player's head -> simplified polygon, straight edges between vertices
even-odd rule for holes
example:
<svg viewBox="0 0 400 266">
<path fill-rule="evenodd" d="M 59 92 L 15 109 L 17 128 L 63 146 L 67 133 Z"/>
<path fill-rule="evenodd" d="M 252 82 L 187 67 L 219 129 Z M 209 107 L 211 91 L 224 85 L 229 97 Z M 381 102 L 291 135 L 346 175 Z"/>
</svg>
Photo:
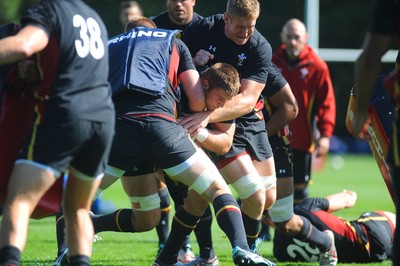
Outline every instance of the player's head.
<svg viewBox="0 0 400 266">
<path fill-rule="evenodd" d="M 143 14 L 143 12 L 138 2 L 134 1 L 123 1 L 125 2 L 121 2 L 119 9 L 120 17 L 120 21 L 122 26 L 125 27 L 125 26 L 129 21 L 138 16 L 142 16 Z"/>
<path fill-rule="evenodd" d="M 125 27 L 125 32 L 129 31 L 136 27 L 137 27 L 156 28 L 156 24 L 150 19 L 146 17 L 141 16 L 137 17 L 136 17 L 128 22 Z"/>
<path fill-rule="evenodd" d="M 178 25 L 185 25 L 189 24 L 192 20 L 193 19 L 194 7 L 196 3 L 196 0 L 167 0 L 167 8 L 169 17 L 172 22 Z"/>
<path fill-rule="evenodd" d="M 286 51 L 289 57 L 293 59 L 298 57 L 306 45 L 309 37 L 305 26 L 303 22 L 299 20 L 294 18 L 286 22 L 283 27 L 280 35 L 282 43 L 286 46 Z"/>
<path fill-rule="evenodd" d="M 256 22 L 259 16 L 260 12 L 260 5 L 258 0 L 228 0 L 226 12 L 224 13 L 225 29 L 225 35 L 237 45 L 244 45 L 249 39 L 255 30 Z"/>
<path fill-rule="evenodd" d="M 206 91 L 206 102 L 208 110 L 214 110 L 218 108 L 223 107 L 225 103 L 229 100 L 235 95 L 239 93 L 240 85 L 240 80 L 239 75 L 237 71 L 234 67 L 229 64 L 223 63 L 216 63 L 201 73 L 201 78 L 203 86 Z"/>
</svg>

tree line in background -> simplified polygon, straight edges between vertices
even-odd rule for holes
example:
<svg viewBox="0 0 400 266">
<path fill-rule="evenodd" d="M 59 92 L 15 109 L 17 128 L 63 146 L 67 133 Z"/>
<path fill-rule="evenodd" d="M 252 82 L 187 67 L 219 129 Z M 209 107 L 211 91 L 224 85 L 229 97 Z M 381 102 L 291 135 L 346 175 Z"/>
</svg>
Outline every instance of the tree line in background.
<svg viewBox="0 0 400 266">
<path fill-rule="evenodd" d="M 319 48 L 341 48 L 360 49 L 365 33 L 367 31 L 372 10 L 373 0 L 320 0 Z M 274 51 L 279 47 L 280 43 L 279 35 L 283 24 L 289 19 L 295 17 L 305 21 L 305 0 L 259 0 L 261 5 L 261 13 L 256 28 L 268 39 Z M 337 100 L 337 125 L 335 131 L 336 135 L 349 136 L 345 126 L 345 120 L 350 89 L 353 83 L 354 64 L 350 62 L 328 62 Z M 122 0 L 85 0 L 102 16 L 111 37 L 122 32 L 122 28 L 119 22 L 119 4 Z M 18 20 L 20 16 L 29 5 L 39 2 L 38 0 L 1 0 L 0 5 L 0 24 Z M 197 0 L 195 11 L 203 16 L 207 16 L 218 13 L 223 13 L 226 8 L 226 0 Z M 143 9 L 145 16 L 150 17 L 166 10 L 166 0 L 137 0 Z M 394 63 L 387 63 L 382 70 L 386 72 L 394 67 Z"/>
</svg>

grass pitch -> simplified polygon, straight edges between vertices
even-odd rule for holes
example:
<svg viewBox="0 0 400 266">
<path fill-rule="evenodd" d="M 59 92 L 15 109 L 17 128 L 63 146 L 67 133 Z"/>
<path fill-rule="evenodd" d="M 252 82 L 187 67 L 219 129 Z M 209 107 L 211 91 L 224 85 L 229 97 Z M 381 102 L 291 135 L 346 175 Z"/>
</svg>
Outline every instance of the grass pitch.
<svg viewBox="0 0 400 266">
<path fill-rule="evenodd" d="M 313 183 L 310 188 L 310 196 L 324 196 L 338 192 L 344 189 L 357 191 L 359 200 L 353 208 L 340 211 L 336 214 L 346 219 L 355 219 L 364 211 L 381 209 L 394 212 L 395 208 L 378 169 L 375 160 L 369 155 L 329 155 L 322 170 L 314 170 L 313 175 Z M 155 258 L 157 250 L 157 237 L 156 230 L 143 233 L 123 233 L 105 232 L 98 234 L 103 240 L 93 244 L 92 265 L 151 265 Z M 50 217 L 40 220 L 31 220 L 27 244 L 22 256 L 22 265 L 35 265 L 35 261 L 40 265 L 51 265 L 55 258 L 57 250 L 57 245 L 55 231 L 55 217 Z M 221 265 L 232 265 L 231 250 L 229 242 L 214 221 L 213 226 L 213 243 Z M 118 182 L 104 192 L 103 199 L 111 200 L 118 208 L 123 207 L 130 208 L 130 204 L 119 182 Z M 260 250 L 262 255 L 274 261 L 271 242 L 264 242 Z M 315 263 L 278 263 L 278 265 L 318 265 Z M 192 235 L 192 246 L 196 254 L 198 249 L 195 239 Z M 367 264 L 370 265 L 391 265 L 390 260 L 380 264 Z"/>
</svg>

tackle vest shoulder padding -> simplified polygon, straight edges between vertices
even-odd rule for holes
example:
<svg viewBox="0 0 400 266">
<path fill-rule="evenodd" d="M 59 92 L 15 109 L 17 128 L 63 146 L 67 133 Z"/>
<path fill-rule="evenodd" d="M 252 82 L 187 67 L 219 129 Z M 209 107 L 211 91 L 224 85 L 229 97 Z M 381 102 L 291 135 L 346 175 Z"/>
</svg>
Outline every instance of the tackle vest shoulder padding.
<svg viewBox="0 0 400 266">
<path fill-rule="evenodd" d="M 164 94 L 167 90 L 171 82 L 169 78 L 170 64 L 172 55 L 176 55 L 176 47 L 174 38 L 180 32 L 175 30 L 155 29 L 141 27 L 137 27 L 132 30 L 112 38 L 108 43 L 109 48 L 110 64 L 109 82 L 111 83 L 112 90 L 114 95 L 119 92 L 125 89 L 131 89 L 147 93 L 156 96 Z"/>
</svg>

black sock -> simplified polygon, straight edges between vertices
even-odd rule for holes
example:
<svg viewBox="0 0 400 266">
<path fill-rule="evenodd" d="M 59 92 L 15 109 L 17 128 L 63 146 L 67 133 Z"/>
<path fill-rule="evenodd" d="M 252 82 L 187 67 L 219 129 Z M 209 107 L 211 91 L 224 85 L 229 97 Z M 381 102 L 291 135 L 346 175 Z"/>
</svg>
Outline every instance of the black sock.
<svg viewBox="0 0 400 266">
<path fill-rule="evenodd" d="M 5 246 L 0 249 L 0 264 L 2 264 L 12 266 L 16 266 L 20 265 L 20 260 L 21 252 L 17 247 L 9 245 Z"/>
<path fill-rule="evenodd" d="M 324 233 L 319 230 L 314 226 L 312 225 L 308 219 L 302 216 L 299 217 L 303 220 L 303 227 L 302 227 L 300 232 L 295 236 L 293 237 L 295 238 L 302 241 L 313 244 L 317 247 L 318 247 L 321 252 L 325 252 L 329 250 L 331 241 L 329 237 Z"/>
<path fill-rule="evenodd" d="M 108 214 L 104 215 L 97 215 L 91 216 L 94 228 L 95 233 L 104 231 L 125 232 L 137 232 L 133 226 L 132 221 L 134 214 L 131 209 L 119 209 L 113 213 Z"/>
<path fill-rule="evenodd" d="M 56 234 L 58 250 L 57 253 L 57 258 L 67 247 L 67 245 L 65 239 L 65 223 L 64 216 L 62 212 L 61 212 L 56 215 Z"/>
<path fill-rule="evenodd" d="M 223 194 L 216 197 L 213 202 L 213 205 L 216 219 L 219 226 L 227 236 L 231 244 L 232 248 L 238 246 L 245 250 L 249 250 L 249 246 L 246 240 L 246 236 L 242 219 L 241 212 L 239 206 L 237 202 L 231 194 Z"/>
<path fill-rule="evenodd" d="M 201 218 L 197 226 L 196 226 L 194 230 L 199 247 L 200 253 L 200 257 L 206 259 L 212 258 L 215 257 L 215 252 L 213 248 L 212 241 L 212 234 L 211 230 L 212 220 L 213 219 L 211 209 L 209 204 L 205 212 Z"/>
<path fill-rule="evenodd" d="M 171 209 L 171 205 L 169 193 L 167 188 L 165 188 L 158 192 L 161 201 L 160 203 L 161 213 L 161 217 L 160 222 L 156 227 L 156 229 L 159 241 L 159 245 L 165 245 L 165 243 L 168 237 L 169 231 L 169 214 Z"/>
<path fill-rule="evenodd" d="M 90 258 L 88 256 L 82 255 L 75 255 L 70 257 L 69 256 L 69 261 L 70 261 L 68 265 L 71 266 L 89 266 L 90 264 Z"/>
<path fill-rule="evenodd" d="M 181 248 L 182 250 L 186 250 L 187 246 L 190 246 L 190 234 L 186 236 L 182 243 Z M 176 211 L 181 207 L 183 206 L 183 201 L 182 204 L 177 204 L 175 201 L 175 211 Z"/>
<path fill-rule="evenodd" d="M 181 206 L 176 212 L 174 217 L 172 221 L 171 230 L 167 241 L 165 246 L 159 255 L 158 259 L 165 264 L 172 264 L 176 263 L 178 254 L 181 244 L 188 235 L 192 232 L 198 221 L 199 217 L 194 216 L 189 213 Z"/>
<path fill-rule="evenodd" d="M 255 220 L 243 213 L 242 213 L 244 228 L 245 226 L 245 230 L 248 244 L 250 248 L 253 248 L 253 244 L 254 245 L 259 233 L 260 229 L 261 220 Z"/>
</svg>

